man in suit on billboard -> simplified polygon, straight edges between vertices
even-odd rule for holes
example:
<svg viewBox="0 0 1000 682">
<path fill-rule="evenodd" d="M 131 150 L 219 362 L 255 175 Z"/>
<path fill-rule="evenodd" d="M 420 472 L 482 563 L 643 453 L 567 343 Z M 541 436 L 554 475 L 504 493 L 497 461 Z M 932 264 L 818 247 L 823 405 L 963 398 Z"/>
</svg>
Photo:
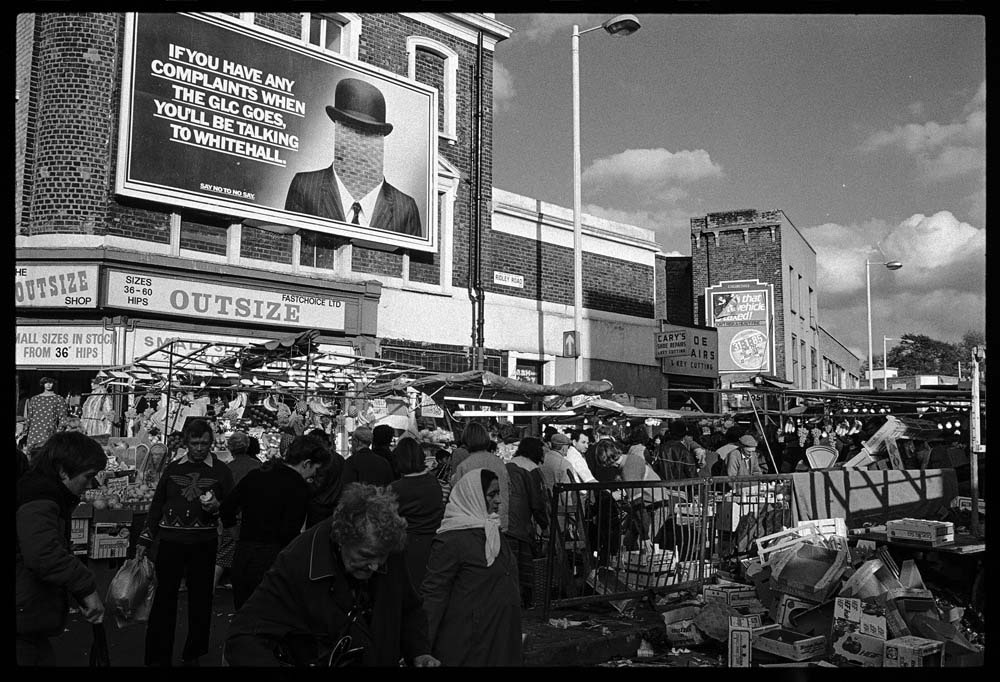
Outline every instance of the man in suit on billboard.
<svg viewBox="0 0 1000 682">
<path fill-rule="evenodd" d="M 385 98 L 373 84 L 353 78 L 344 78 L 336 85 L 334 106 L 326 106 L 327 115 L 336 123 L 333 165 L 324 169 L 294 174 L 286 197 L 285 210 L 297 212 L 403 234 L 420 236 L 422 231 L 418 209 L 414 199 L 388 183 L 383 174 L 384 138 L 394 127 L 385 121 Z"/>
</svg>

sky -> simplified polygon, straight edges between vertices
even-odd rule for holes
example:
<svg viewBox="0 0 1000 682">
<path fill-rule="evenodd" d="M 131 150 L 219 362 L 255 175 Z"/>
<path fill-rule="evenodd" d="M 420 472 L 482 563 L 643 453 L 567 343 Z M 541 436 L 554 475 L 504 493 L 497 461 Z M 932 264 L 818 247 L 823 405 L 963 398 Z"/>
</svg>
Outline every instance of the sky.
<svg viewBox="0 0 1000 682">
<path fill-rule="evenodd" d="M 951 14 L 917 15 L 637 14 L 642 29 L 625 38 L 597 30 L 580 36 L 582 206 L 585 213 L 651 229 L 664 253 L 690 255 L 689 218 L 732 209 L 781 209 L 817 252 L 819 324 L 864 361 L 867 357 L 866 261 L 901 260 L 900 270 L 871 266 L 873 355 L 881 356 L 883 336 L 924 335 L 939 341 L 958 342 L 967 330 L 985 332 L 986 194 L 986 22 L 984 16 Z M 572 29 L 598 26 L 613 14 L 495 14 L 516 32 L 496 46 L 494 72 L 493 185 L 498 188 L 572 208 Z"/>
</svg>

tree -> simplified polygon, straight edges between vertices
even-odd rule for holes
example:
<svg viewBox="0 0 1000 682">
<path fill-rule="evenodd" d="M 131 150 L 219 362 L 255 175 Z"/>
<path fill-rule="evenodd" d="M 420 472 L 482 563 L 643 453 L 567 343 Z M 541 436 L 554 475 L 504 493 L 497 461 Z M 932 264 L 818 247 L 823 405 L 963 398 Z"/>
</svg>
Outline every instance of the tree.
<svg viewBox="0 0 1000 682">
<path fill-rule="evenodd" d="M 963 354 L 960 344 L 952 344 L 932 339 L 928 336 L 907 333 L 902 335 L 901 339 L 887 354 L 888 365 L 897 368 L 899 376 L 910 376 L 924 374 L 957 375 L 958 364 L 960 360 L 966 367 L 971 360 L 970 354 Z"/>
</svg>

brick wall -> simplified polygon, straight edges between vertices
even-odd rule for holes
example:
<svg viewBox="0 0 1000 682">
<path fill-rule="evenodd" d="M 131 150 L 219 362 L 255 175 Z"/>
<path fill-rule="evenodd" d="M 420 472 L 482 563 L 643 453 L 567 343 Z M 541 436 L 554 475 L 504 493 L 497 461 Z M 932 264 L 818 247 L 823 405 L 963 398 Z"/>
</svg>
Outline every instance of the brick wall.
<svg viewBox="0 0 1000 682">
<path fill-rule="evenodd" d="M 402 253 L 392 253 L 356 246 L 352 250 L 352 270 L 356 272 L 386 275 L 396 277 L 402 277 Z"/>
<path fill-rule="evenodd" d="M 573 305 L 573 249 L 499 232 L 491 232 L 486 252 L 484 252 L 482 278 L 485 291 L 567 305 Z M 583 285 L 583 304 L 588 308 L 648 318 L 653 317 L 653 268 L 584 251 L 582 255 Z M 517 288 L 493 283 L 494 270 L 524 277 L 524 288 Z"/>
<path fill-rule="evenodd" d="M 418 81 L 438 89 L 439 94 L 438 101 L 438 128 L 443 129 L 445 97 L 441 96 L 443 92 L 445 59 L 439 55 L 424 49 L 418 48 L 415 53 L 415 74 Z"/>
<path fill-rule="evenodd" d="M 216 220 L 192 218 L 188 217 L 181 221 L 179 245 L 183 249 L 188 249 L 201 252 L 225 256 L 227 252 L 228 228 L 228 223 Z"/>
<path fill-rule="evenodd" d="M 32 150 L 26 156 L 24 187 L 29 199 L 22 208 L 22 219 L 30 234 L 49 233 L 103 233 L 108 216 L 108 195 L 113 164 L 111 154 L 118 108 L 119 40 L 120 15 L 101 13 L 40 13 L 35 16 L 34 53 L 34 77 L 39 81 L 31 90 L 34 123 L 27 137 Z"/>
<path fill-rule="evenodd" d="M 292 260 L 292 235 L 284 235 L 244 225 L 241 230 L 240 256 L 244 258 L 251 258 L 278 263 L 291 264 Z"/>
<path fill-rule="evenodd" d="M 778 376 L 782 376 L 785 359 L 784 336 L 784 305 L 782 287 L 781 232 L 780 226 L 774 230 L 774 239 L 772 243 L 770 227 L 749 227 L 745 243 L 743 230 L 720 230 L 717 246 L 713 234 L 706 232 L 699 238 L 695 231 L 696 221 L 692 219 L 692 232 L 691 236 L 693 285 L 692 300 L 697 324 L 705 324 L 705 288 L 717 284 L 723 280 L 755 279 L 773 285 L 774 303 L 774 316 L 775 362 Z M 710 217 L 729 214 L 709 214 Z M 743 215 L 743 211 L 731 213 Z"/>
<path fill-rule="evenodd" d="M 259 13 L 255 14 L 255 25 L 272 30 L 285 35 L 297 38 L 301 37 L 302 31 L 302 16 L 299 12 L 272 13 Z"/>
<path fill-rule="evenodd" d="M 28 131 L 33 129 L 33 122 L 37 113 L 31 104 L 37 101 L 37 78 L 33 78 L 31 70 L 35 44 L 34 38 L 35 24 L 33 14 L 17 14 L 16 25 L 15 86 L 17 93 L 14 111 L 15 143 L 15 170 L 14 183 L 15 227 L 18 232 L 22 225 L 22 198 L 26 196 L 25 187 L 25 172 L 28 137 Z"/>
</svg>

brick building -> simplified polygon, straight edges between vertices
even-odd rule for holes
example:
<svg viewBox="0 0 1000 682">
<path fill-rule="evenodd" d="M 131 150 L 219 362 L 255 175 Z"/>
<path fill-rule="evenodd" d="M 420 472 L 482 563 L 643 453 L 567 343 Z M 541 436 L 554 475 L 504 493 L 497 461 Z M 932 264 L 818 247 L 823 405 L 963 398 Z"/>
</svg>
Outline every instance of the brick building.
<svg viewBox="0 0 1000 682">
<path fill-rule="evenodd" d="M 816 252 L 782 210 L 764 211 L 751 209 L 711 213 L 691 219 L 691 304 L 677 303 L 666 311 L 668 319 L 685 317 L 690 312 L 694 322 L 719 329 L 719 368 L 722 388 L 753 381 L 756 376 L 798 389 L 821 389 L 833 384 L 851 388 L 857 385 L 860 361 L 819 325 Z M 686 277 L 683 261 L 668 262 L 668 271 Z"/>
<path fill-rule="evenodd" d="M 562 357 L 562 332 L 572 328 L 572 221 L 568 211 L 492 188 L 492 50 L 513 30 L 486 13 L 261 13 L 143 14 L 55 12 L 17 15 L 15 133 L 16 304 L 18 393 L 32 393 L 41 374 L 56 374 L 63 394 L 85 393 L 97 368 L 129 362 L 171 337 L 242 342 L 318 328 L 320 343 L 446 372 L 471 368 L 470 260 L 478 253 L 484 296 L 484 368 L 501 374 L 549 382 L 572 381 L 572 358 Z M 656 397 L 660 375 L 648 340 L 654 328 L 655 243 L 651 232 L 585 216 L 584 229 L 584 371 L 586 377 L 610 379 L 618 392 Z M 360 225 L 320 208 L 292 209 L 290 182 L 298 174 L 329 167 L 345 105 L 335 98 L 333 84 L 347 77 L 373 84 L 383 94 L 385 180 L 415 201 L 420 230 L 411 233 L 381 224 L 379 202 Z M 481 214 L 478 249 L 475 244 L 475 214 Z"/>
</svg>

